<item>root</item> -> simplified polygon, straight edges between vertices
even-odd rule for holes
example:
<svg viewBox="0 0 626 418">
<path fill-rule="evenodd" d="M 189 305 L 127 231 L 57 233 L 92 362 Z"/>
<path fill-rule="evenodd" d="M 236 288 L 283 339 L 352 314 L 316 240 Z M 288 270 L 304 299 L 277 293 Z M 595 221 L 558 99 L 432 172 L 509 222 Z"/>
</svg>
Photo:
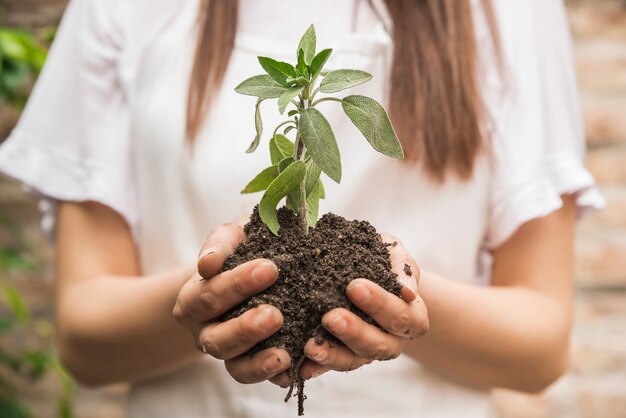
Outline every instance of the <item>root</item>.
<svg viewBox="0 0 626 418">
<path fill-rule="evenodd" d="M 298 415 L 300 416 L 304 415 L 304 400 L 307 398 L 304 394 L 304 380 L 300 376 L 300 370 L 302 365 L 306 358 L 303 354 L 302 356 L 294 366 L 290 370 L 290 375 L 292 376 L 292 380 L 287 394 L 284 400 L 286 403 L 290 399 L 293 393 L 294 387 L 296 388 L 296 392 L 298 399 Z"/>
</svg>

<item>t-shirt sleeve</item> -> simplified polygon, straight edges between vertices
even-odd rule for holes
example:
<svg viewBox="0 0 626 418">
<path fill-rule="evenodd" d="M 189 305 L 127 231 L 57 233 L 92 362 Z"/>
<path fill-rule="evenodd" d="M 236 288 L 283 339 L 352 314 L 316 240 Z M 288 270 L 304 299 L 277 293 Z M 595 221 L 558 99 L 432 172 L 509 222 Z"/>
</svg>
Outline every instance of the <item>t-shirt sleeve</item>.
<svg viewBox="0 0 626 418">
<path fill-rule="evenodd" d="M 50 202 L 63 201 L 97 201 L 110 207 L 122 215 L 133 229 L 136 225 L 135 206 L 129 136 L 129 114 L 126 95 L 121 81 L 119 59 L 124 41 L 124 12 L 121 1 L 89 0 L 71 0 L 68 6 L 51 49 L 48 59 L 18 124 L 0 148 L 0 171 L 23 182 L 25 186 Z"/>
<path fill-rule="evenodd" d="M 574 196 L 580 214 L 603 207 L 604 201 L 597 188 L 594 179 L 584 166 L 585 150 L 585 136 L 579 103 L 571 43 L 564 6 L 561 0 L 531 0 L 523 2 L 496 2 L 496 13 L 499 24 L 505 69 L 500 98 L 489 98 L 493 124 L 493 173 L 489 224 L 487 234 L 487 247 L 493 249 L 505 242 L 525 222 L 546 215 L 562 207 L 561 194 L 570 194 Z"/>
</svg>

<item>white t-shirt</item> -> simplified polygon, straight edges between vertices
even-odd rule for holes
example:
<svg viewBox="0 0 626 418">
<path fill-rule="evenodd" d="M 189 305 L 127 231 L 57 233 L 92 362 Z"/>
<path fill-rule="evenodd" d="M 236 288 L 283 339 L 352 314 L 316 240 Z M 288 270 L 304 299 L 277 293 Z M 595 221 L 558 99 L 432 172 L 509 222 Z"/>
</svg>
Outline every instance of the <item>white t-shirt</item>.
<svg viewBox="0 0 626 418">
<path fill-rule="evenodd" d="M 186 95 L 195 42 L 198 0 L 72 0 L 69 5 L 46 66 L 18 126 L 0 150 L 0 170 L 20 180 L 50 202 L 96 200 L 118 211 L 130 223 L 145 274 L 162 271 L 194 260 L 206 234 L 219 223 L 243 220 L 261 196 L 238 194 L 245 184 L 269 162 L 266 133 L 259 150 L 252 155 L 244 153 L 254 133 L 253 114 L 254 98 L 236 94 L 232 89 L 243 79 L 263 72 L 255 57 L 262 55 L 292 61 L 299 35 L 313 22 L 318 34 L 318 46 L 335 48 L 328 68 L 358 68 L 374 74 L 373 80 L 351 91 L 387 101 L 392 41 L 385 29 L 389 24 L 381 1 L 372 2 L 377 14 L 366 0 L 322 1 L 286 0 L 241 0 L 240 24 L 231 63 L 191 158 L 184 145 Z M 455 280 L 485 285 L 489 282 L 489 251 L 506 241 L 522 223 L 560 208 L 559 194 L 573 193 L 580 209 L 601 207 L 603 202 L 589 173 L 583 168 L 584 138 L 564 7 L 560 0 L 495 1 L 495 8 L 508 72 L 504 87 L 486 52 L 489 44 L 484 18 L 475 4 L 478 43 L 482 57 L 483 90 L 495 134 L 492 147 L 477 159 L 474 176 L 466 182 L 450 177 L 444 185 L 429 182 L 418 166 L 403 164 L 374 152 L 334 102 L 320 105 L 334 129 L 341 151 L 345 173 L 340 187 L 326 179 L 327 199 L 321 202 L 320 214 L 331 210 L 346 217 L 370 220 L 378 229 L 398 236 L 423 268 Z M 375 363 L 350 373 L 330 373 L 307 383 L 306 415 L 310 417 L 484 417 L 490 415 L 489 393 L 457 385 L 425 371 L 419 363 L 405 356 L 394 361 Z M 296 403 L 283 404 L 284 390 L 270 384 L 240 385 L 229 377 L 221 362 L 208 358 L 176 372 L 133 385 L 129 399 L 130 418 L 290 417 L 296 414 Z M 269 132 L 281 120 L 273 103 L 263 103 L 264 122 Z"/>
</svg>

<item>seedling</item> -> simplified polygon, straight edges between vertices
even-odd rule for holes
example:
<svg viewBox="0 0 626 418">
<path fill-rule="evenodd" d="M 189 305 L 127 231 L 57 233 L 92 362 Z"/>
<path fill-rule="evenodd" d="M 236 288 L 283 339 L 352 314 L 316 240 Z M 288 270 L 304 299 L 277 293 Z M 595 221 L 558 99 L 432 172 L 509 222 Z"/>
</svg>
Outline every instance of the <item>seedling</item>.
<svg viewBox="0 0 626 418">
<path fill-rule="evenodd" d="M 332 53 L 332 49 L 324 49 L 316 54 L 316 35 L 312 24 L 302 37 L 296 51 L 296 66 L 266 57 L 258 57 L 259 62 L 266 73 L 249 78 L 234 88 L 237 93 L 258 97 L 255 108 L 255 122 L 256 134 L 247 151 L 251 153 L 257 149 L 263 133 L 261 105 L 264 100 L 277 99 L 280 114 L 287 112 L 288 119 L 276 126 L 269 142 L 271 166 L 263 170 L 241 191 L 245 194 L 265 191 L 258 206 L 261 220 L 267 225 L 273 234 L 277 235 L 280 228 L 277 215 L 277 207 L 281 200 L 286 197 L 286 206 L 300 217 L 306 235 L 316 224 L 318 218 L 319 200 L 326 196 L 320 176 L 323 171 L 331 180 L 340 183 L 342 175 L 342 165 L 336 138 L 328 121 L 316 107 L 321 102 L 332 101 L 340 103 L 345 113 L 376 151 L 391 157 L 400 159 L 404 157 L 403 149 L 384 108 L 374 99 L 360 95 L 350 95 L 342 99 L 330 96 L 317 98 L 318 94 L 336 93 L 369 81 L 372 77 L 368 72 L 354 69 L 340 69 L 324 72 L 324 66 Z M 286 137 L 290 132 L 295 134 L 294 142 Z"/>
</svg>

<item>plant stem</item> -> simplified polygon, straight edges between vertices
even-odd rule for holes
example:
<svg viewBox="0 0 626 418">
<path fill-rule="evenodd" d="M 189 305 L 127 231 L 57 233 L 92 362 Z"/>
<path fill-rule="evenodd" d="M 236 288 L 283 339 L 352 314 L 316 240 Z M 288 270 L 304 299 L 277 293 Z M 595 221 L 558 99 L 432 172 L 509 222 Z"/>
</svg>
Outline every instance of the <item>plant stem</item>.
<svg viewBox="0 0 626 418">
<path fill-rule="evenodd" d="M 307 209 L 306 190 L 306 181 L 304 178 L 300 184 L 300 206 L 298 212 L 303 228 L 305 235 L 308 235 Z M 294 160 L 304 160 L 304 151 L 305 147 L 300 137 L 300 128 L 298 123 L 294 149 Z M 301 98 L 302 109 L 306 109 L 308 101 Z"/>
<path fill-rule="evenodd" d="M 312 102 L 313 101 L 315 96 L 320 90 L 320 88 L 319 87 L 314 90 L 313 91 L 310 96 L 309 99 Z"/>
<path fill-rule="evenodd" d="M 278 125 L 275 129 L 272 137 L 275 137 L 280 127 L 281 127 L 287 124 L 292 123 L 297 126 L 296 122 L 293 120 L 287 120 Z"/>
<path fill-rule="evenodd" d="M 343 100 L 338 98 L 332 97 L 324 97 L 310 104 L 311 107 L 313 107 L 322 102 L 327 101 L 333 101 L 340 102 L 340 104 Z"/>
</svg>

